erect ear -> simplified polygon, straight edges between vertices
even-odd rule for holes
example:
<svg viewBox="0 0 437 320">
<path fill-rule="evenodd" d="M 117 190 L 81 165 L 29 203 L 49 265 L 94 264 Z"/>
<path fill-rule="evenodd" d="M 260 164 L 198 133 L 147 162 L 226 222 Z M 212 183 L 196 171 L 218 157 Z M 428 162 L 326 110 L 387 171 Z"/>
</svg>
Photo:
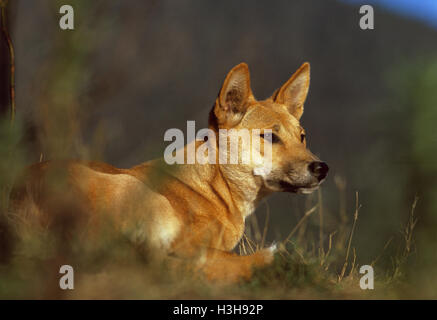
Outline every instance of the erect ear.
<svg viewBox="0 0 437 320">
<path fill-rule="evenodd" d="M 228 73 L 221 89 L 214 108 L 214 113 L 220 125 L 234 126 L 239 122 L 246 111 L 247 107 L 247 103 L 249 99 L 253 98 L 250 86 L 250 76 L 248 67 L 246 63 L 241 63 L 236 66 Z"/>
<path fill-rule="evenodd" d="M 310 67 L 309 63 L 304 63 L 291 77 L 277 92 L 273 97 L 273 100 L 277 103 L 286 105 L 289 111 L 295 118 L 299 120 L 303 113 L 303 106 L 307 96 L 309 88 L 310 78 Z"/>
</svg>

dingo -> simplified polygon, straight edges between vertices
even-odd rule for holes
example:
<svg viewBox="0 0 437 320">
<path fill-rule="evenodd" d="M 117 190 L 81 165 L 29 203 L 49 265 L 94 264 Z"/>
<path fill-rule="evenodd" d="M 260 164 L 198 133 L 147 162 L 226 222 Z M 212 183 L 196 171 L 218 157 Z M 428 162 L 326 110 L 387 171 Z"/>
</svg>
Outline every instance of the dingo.
<svg viewBox="0 0 437 320">
<path fill-rule="evenodd" d="M 119 169 L 103 163 L 79 161 L 48 161 L 36 164 L 30 167 L 11 193 L 11 211 L 30 215 L 27 207 L 31 206 L 39 222 L 47 227 L 66 209 L 71 214 L 85 213 L 87 229 L 97 228 L 100 221 L 113 218 L 119 231 L 129 236 L 132 241 L 165 254 L 189 259 L 196 270 L 211 280 L 234 281 L 251 276 L 253 267 L 262 266 L 271 262 L 275 251 L 274 247 L 263 249 L 251 255 L 241 256 L 231 252 L 240 240 L 244 232 L 245 220 L 254 210 L 261 199 L 273 192 L 309 193 L 317 189 L 328 173 L 328 167 L 307 149 L 304 129 L 299 124 L 310 83 L 310 67 L 308 63 L 303 64 L 289 80 L 269 98 L 263 101 L 257 101 L 251 91 L 249 69 L 244 62 L 233 68 L 226 77 L 209 117 L 209 129 L 217 133 L 221 129 L 259 129 L 261 144 L 271 143 L 271 171 L 255 173 L 256 166 L 251 162 L 243 164 L 203 163 L 167 165 L 163 159 L 149 161 L 129 169 Z M 188 148 L 200 148 L 205 141 L 195 141 L 183 148 L 186 157 Z M 209 141 L 214 147 L 219 141 Z M 69 200 L 68 207 L 61 205 Z"/>
</svg>

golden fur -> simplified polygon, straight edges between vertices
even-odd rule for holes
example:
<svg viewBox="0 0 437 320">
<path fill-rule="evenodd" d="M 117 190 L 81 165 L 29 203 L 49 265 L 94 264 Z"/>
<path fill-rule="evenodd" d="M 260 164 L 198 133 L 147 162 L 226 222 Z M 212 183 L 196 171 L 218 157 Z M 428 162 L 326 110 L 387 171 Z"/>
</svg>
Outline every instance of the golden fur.
<svg viewBox="0 0 437 320">
<path fill-rule="evenodd" d="M 280 141 L 272 146 L 272 171 L 265 175 L 253 175 L 253 164 L 198 164 L 168 165 L 161 159 L 149 161 L 129 169 L 119 169 L 104 163 L 79 161 L 49 161 L 32 165 L 17 183 L 12 193 L 12 210 L 23 213 L 30 202 L 37 207 L 39 223 L 49 226 L 56 215 L 62 214 L 66 197 L 73 204 L 74 211 L 85 213 L 84 218 L 90 232 L 106 219 L 113 218 L 119 231 L 128 235 L 133 242 L 178 257 L 189 258 L 193 263 L 194 268 L 211 280 L 232 281 L 250 277 L 253 267 L 266 265 L 272 261 L 274 248 L 263 249 L 251 255 L 241 256 L 231 252 L 243 235 L 246 217 L 252 213 L 262 198 L 275 191 L 310 192 L 317 188 L 326 175 L 327 169 L 322 173 L 309 170 L 312 163 L 321 163 L 306 147 L 305 134 L 299 123 L 309 86 L 309 64 L 305 63 L 271 98 L 258 102 L 252 94 L 248 66 L 243 63 L 233 68 L 227 76 L 210 115 L 209 127 L 216 132 L 221 128 L 271 129 Z M 195 149 L 205 142 L 195 141 Z"/>
</svg>

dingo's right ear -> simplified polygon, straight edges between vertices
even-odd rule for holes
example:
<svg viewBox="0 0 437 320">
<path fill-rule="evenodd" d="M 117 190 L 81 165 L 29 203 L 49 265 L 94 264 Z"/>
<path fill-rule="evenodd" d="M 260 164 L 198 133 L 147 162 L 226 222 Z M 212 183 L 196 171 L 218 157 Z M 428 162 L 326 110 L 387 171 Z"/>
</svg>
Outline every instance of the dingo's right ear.
<svg viewBox="0 0 437 320">
<path fill-rule="evenodd" d="M 241 63 L 234 67 L 228 74 L 221 89 L 214 108 L 214 113 L 217 118 L 219 124 L 223 125 L 232 126 L 237 125 L 246 111 L 248 101 L 252 96 L 250 85 L 250 76 L 248 67 L 246 63 Z"/>
</svg>

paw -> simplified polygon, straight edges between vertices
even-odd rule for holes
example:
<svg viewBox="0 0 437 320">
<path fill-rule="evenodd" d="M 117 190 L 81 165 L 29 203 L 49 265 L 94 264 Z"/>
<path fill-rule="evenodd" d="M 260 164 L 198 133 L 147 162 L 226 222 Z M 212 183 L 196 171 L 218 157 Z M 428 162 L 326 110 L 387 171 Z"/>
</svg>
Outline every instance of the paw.
<svg viewBox="0 0 437 320">
<path fill-rule="evenodd" d="M 264 264 L 270 264 L 272 261 L 273 263 L 274 256 L 278 249 L 277 245 L 278 244 L 274 243 L 272 245 L 267 248 L 261 250 L 264 260 Z"/>
<path fill-rule="evenodd" d="M 267 248 L 267 250 L 269 250 L 273 255 L 277 252 L 278 248 L 278 244 L 277 246 L 276 242 L 273 242 L 270 247 Z"/>
</svg>

